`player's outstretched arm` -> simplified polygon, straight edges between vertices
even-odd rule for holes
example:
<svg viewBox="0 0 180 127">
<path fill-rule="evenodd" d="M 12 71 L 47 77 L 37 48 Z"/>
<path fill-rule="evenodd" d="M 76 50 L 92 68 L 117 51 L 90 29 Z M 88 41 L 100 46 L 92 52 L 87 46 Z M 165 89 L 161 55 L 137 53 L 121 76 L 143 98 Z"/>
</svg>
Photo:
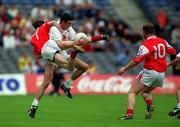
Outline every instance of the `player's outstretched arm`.
<svg viewBox="0 0 180 127">
<path fill-rule="evenodd" d="M 84 44 L 87 43 L 83 40 L 75 41 L 67 41 L 57 40 L 56 42 L 61 49 L 75 48 L 73 47 L 78 46 L 86 45 Z"/>
<path fill-rule="evenodd" d="M 169 44 L 168 42 L 164 43 L 166 44 L 166 51 L 168 54 L 175 55 L 176 53 L 176 49 Z"/>
<path fill-rule="evenodd" d="M 149 54 L 149 50 L 143 45 L 141 45 L 136 56 L 132 59 L 134 60 L 132 60 L 124 67 L 118 70 L 118 74 L 120 75 L 127 71 L 128 70 L 129 70 L 136 66 L 137 65 L 146 58 Z"/>
<path fill-rule="evenodd" d="M 174 65 L 178 63 L 180 63 L 180 57 L 176 57 L 174 60 L 167 64 L 168 66 L 168 67 L 172 65 Z"/>
<path fill-rule="evenodd" d="M 134 58 L 134 59 L 129 62 L 126 66 L 118 70 L 118 74 L 120 75 L 127 71 L 128 70 L 129 70 L 136 66 L 137 65 L 147 57 L 149 53 L 148 53 L 146 48 L 144 46 L 140 46 L 139 50 L 137 54 Z"/>
<path fill-rule="evenodd" d="M 56 42 L 61 49 L 64 49 L 73 48 L 75 44 L 74 41 L 67 41 L 57 40 Z"/>
<path fill-rule="evenodd" d="M 176 54 L 176 49 L 172 47 L 171 48 L 167 48 L 166 52 L 169 54 L 174 55 Z"/>
<path fill-rule="evenodd" d="M 137 65 L 136 61 L 135 63 L 134 60 L 131 60 L 126 66 L 121 68 L 118 70 L 118 74 L 121 75 L 127 71 L 131 69 Z"/>
</svg>

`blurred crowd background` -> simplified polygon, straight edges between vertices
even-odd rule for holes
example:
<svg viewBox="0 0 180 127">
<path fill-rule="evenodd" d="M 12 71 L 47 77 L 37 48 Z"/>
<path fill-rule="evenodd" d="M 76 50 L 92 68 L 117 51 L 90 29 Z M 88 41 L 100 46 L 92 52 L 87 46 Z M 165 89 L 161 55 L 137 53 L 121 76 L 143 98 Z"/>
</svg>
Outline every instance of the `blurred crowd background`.
<svg viewBox="0 0 180 127">
<path fill-rule="evenodd" d="M 180 0 L 120 0 L 122 1 L 114 0 L 43 0 L 1 0 L 0 5 L 0 73 L 44 73 L 44 64 L 40 62 L 35 61 L 30 43 L 31 36 L 34 31 L 32 26 L 32 22 L 37 19 L 52 20 L 57 20 L 65 12 L 72 14 L 75 18 L 73 26 L 77 32 L 83 32 L 89 36 L 101 34 L 109 34 L 111 36 L 109 41 L 102 41 L 98 43 L 85 46 L 87 53 L 83 54 L 79 54 L 79 57 L 89 63 L 90 67 L 87 73 L 89 74 L 98 73 L 116 73 L 117 69 L 127 63 L 136 53 L 140 44 L 143 40 L 140 29 L 137 29 L 135 25 L 128 23 L 134 19 L 122 18 L 119 12 L 123 13 L 125 7 L 136 19 L 136 11 L 140 11 L 143 15 L 142 19 L 147 19 L 144 21 L 155 23 L 157 35 L 166 39 L 169 43 L 175 47 L 178 52 L 180 51 Z M 175 65 L 166 72 L 169 74 L 180 75 L 180 65 Z M 142 64 L 136 68 L 128 72 L 128 74 L 137 74 L 142 67 Z M 174 56 L 168 56 L 168 62 L 176 57 Z M 139 26 L 143 26 L 142 22 L 138 22 Z M 134 8 L 128 8 L 131 4 Z M 141 21 L 141 17 L 137 17 Z M 135 7 L 137 10 L 133 10 Z"/>
</svg>

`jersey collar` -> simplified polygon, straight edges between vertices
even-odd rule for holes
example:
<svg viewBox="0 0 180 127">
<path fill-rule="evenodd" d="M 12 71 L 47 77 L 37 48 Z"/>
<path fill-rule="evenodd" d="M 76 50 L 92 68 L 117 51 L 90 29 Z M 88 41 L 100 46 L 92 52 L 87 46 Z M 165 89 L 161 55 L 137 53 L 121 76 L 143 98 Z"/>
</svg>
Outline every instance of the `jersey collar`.
<svg viewBox="0 0 180 127">
<path fill-rule="evenodd" d="M 146 40 L 153 39 L 157 37 L 154 35 L 151 36 L 146 39 Z"/>
</svg>

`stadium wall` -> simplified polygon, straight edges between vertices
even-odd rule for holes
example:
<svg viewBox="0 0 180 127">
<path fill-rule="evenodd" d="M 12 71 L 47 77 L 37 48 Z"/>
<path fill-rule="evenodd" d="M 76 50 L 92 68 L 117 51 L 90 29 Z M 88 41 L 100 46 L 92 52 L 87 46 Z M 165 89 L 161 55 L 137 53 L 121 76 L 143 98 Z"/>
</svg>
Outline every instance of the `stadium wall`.
<svg viewBox="0 0 180 127">
<path fill-rule="evenodd" d="M 127 93 L 131 86 L 133 81 L 134 80 L 136 76 L 134 75 L 126 75 L 122 76 L 106 74 L 96 74 L 94 75 L 86 75 L 82 76 L 74 82 L 72 90 L 73 95 L 74 94 L 122 94 Z M 1 74 L 0 77 L 0 95 L 21 95 L 34 94 L 37 90 L 37 89 L 41 84 L 43 79 L 43 75 L 33 74 Z M 164 83 L 163 88 L 158 88 L 153 92 L 156 93 L 160 94 L 167 93 L 175 93 L 177 87 L 179 87 L 180 85 L 179 80 L 180 82 L 180 76 L 166 76 Z M 50 85 L 46 91 L 46 93 L 47 93 L 53 89 L 51 85 Z M 69 75 L 65 75 L 65 79 L 67 79 Z"/>
</svg>

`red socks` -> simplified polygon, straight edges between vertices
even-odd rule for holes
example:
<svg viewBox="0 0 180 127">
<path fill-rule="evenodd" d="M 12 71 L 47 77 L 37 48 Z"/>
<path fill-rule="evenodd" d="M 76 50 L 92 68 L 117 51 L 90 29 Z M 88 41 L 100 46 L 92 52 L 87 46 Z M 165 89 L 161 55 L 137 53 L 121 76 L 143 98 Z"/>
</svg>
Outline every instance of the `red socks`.
<svg viewBox="0 0 180 127">
<path fill-rule="evenodd" d="M 93 36 L 91 37 L 91 41 L 94 41 L 92 42 L 103 40 L 103 36 L 101 35 L 96 35 L 98 36 Z"/>
<path fill-rule="evenodd" d="M 127 109 L 126 114 L 127 115 L 133 116 L 132 115 L 134 114 L 134 110 L 132 109 Z"/>
<path fill-rule="evenodd" d="M 70 56 L 72 59 L 75 59 L 76 55 L 77 55 L 78 51 L 71 51 Z"/>
<path fill-rule="evenodd" d="M 152 99 L 146 99 L 146 102 L 147 106 L 153 105 L 152 104 Z"/>
<path fill-rule="evenodd" d="M 134 114 L 134 110 L 132 109 L 127 109 L 126 114 L 127 115 L 132 116 Z M 152 104 L 152 99 L 146 99 L 146 102 L 147 106 L 153 105 Z"/>
</svg>

